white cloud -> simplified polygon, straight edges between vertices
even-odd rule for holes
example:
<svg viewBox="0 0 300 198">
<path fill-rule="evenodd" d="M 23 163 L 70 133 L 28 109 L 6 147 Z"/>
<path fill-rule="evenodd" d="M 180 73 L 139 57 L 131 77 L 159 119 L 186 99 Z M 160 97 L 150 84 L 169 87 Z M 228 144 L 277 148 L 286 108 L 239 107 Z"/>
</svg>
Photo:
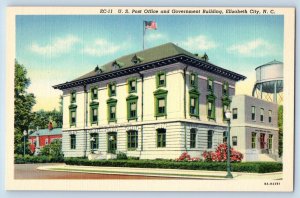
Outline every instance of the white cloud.
<svg viewBox="0 0 300 198">
<path fill-rule="evenodd" d="M 236 53 L 244 56 L 255 57 L 261 57 L 275 54 L 276 50 L 276 46 L 267 41 L 260 38 L 253 40 L 245 43 L 233 45 L 228 48 L 227 51 L 230 53 Z"/>
<path fill-rule="evenodd" d="M 149 41 L 153 41 L 151 42 L 165 39 L 167 39 L 167 35 L 160 33 L 159 33 L 152 31 L 154 33 L 148 33 L 148 31 L 145 35 L 145 40 Z"/>
<path fill-rule="evenodd" d="M 213 40 L 204 35 L 197 35 L 199 36 L 190 37 L 186 40 L 182 42 L 183 47 L 184 47 L 189 51 L 200 51 L 212 49 L 218 46 L 217 45 Z"/>
<path fill-rule="evenodd" d="M 64 37 L 59 37 L 52 39 L 54 40 L 50 42 L 50 44 L 45 45 L 41 45 L 37 43 L 33 43 L 30 47 L 30 49 L 31 51 L 40 55 L 44 55 L 57 56 L 67 53 L 72 50 L 73 46 L 79 42 L 79 38 L 75 36 L 71 35 L 68 35 Z"/>
<path fill-rule="evenodd" d="M 83 49 L 84 53 L 89 55 L 96 56 L 102 56 L 114 54 L 119 51 L 123 48 L 127 46 L 126 43 L 117 44 L 107 41 L 106 39 L 100 38 L 101 39 L 96 39 L 93 44 L 88 46 Z"/>
</svg>

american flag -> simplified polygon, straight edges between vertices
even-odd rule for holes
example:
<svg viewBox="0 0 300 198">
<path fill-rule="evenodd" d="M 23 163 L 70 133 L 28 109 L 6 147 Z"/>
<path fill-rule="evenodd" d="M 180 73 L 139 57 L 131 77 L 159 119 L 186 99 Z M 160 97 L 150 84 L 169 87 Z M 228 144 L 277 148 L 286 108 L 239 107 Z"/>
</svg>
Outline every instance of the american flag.
<svg viewBox="0 0 300 198">
<path fill-rule="evenodd" d="M 145 29 L 152 29 L 156 30 L 157 28 L 157 23 L 154 21 L 145 21 Z"/>
</svg>

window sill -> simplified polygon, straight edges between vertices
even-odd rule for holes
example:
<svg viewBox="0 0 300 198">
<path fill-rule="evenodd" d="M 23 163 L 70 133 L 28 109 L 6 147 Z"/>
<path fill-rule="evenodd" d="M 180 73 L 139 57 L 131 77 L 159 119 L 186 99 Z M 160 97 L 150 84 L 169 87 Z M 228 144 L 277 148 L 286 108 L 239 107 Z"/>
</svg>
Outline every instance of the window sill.
<svg viewBox="0 0 300 198">
<path fill-rule="evenodd" d="M 133 120 L 137 121 L 138 118 L 137 117 L 133 117 L 131 118 L 127 118 L 128 122 Z"/>
<path fill-rule="evenodd" d="M 208 119 L 207 117 L 208 121 L 212 121 L 216 122 L 216 120 L 217 119 L 213 118 L 208 117 Z"/>
<path fill-rule="evenodd" d="M 156 114 L 155 117 L 160 117 L 167 116 L 167 114 Z"/>
<path fill-rule="evenodd" d="M 166 87 L 166 84 L 162 85 L 157 85 L 157 88 Z"/>
<path fill-rule="evenodd" d="M 199 119 L 199 115 L 195 114 L 190 114 L 190 117 L 195 117 Z"/>
</svg>

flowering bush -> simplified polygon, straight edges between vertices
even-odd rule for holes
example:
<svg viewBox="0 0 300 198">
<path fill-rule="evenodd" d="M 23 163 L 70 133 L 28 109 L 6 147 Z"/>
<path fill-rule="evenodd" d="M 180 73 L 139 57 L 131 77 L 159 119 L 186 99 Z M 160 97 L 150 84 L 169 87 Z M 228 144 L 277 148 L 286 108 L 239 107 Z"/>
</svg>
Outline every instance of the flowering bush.
<svg viewBox="0 0 300 198">
<path fill-rule="evenodd" d="M 202 155 L 205 161 L 222 162 L 226 161 L 227 159 L 227 145 L 225 142 L 224 144 L 220 144 L 217 148 L 215 152 L 210 152 L 204 151 Z M 241 162 L 241 161 L 243 158 L 243 154 L 237 151 L 232 148 L 229 150 L 231 151 L 230 156 L 231 162 Z"/>
<path fill-rule="evenodd" d="M 196 157 L 190 157 L 190 156 L 187 152 L 183 152 L 185 153 L 182 153 L 180 157 L 175 160 L 176 161 L 200 161 L 200 158 Z"/>
</svg>

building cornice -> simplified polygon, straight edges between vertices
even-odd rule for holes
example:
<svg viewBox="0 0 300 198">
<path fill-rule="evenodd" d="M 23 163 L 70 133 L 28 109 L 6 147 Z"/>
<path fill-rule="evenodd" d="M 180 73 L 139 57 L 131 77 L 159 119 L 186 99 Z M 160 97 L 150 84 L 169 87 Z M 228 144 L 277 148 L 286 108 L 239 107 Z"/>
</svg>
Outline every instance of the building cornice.
<svg viewBox="0 0 300 198">
<path fill-rule="evenodd" d="M 182 54 L 183 55 L 178 55 L 159 60 L 137 65 L 136 66 L 126 67 L 109 72 L 105 73 L 101 73 L 93 76 L 64 83 L 53 86 L 54 89 L 59 89 L 61 90 L 79 86 L 83 86 L 89 84 L 110 79 L 116 78 L 118 77 L 132 74 L 147 70 L 164 66 L 180 62 L 200 69 L 206 71 L 214 73 L 232 80 L 237 81 L 246 79 L 246 77 L 226 69 L 219 67 L 208 62 Z"/>
</svg>

